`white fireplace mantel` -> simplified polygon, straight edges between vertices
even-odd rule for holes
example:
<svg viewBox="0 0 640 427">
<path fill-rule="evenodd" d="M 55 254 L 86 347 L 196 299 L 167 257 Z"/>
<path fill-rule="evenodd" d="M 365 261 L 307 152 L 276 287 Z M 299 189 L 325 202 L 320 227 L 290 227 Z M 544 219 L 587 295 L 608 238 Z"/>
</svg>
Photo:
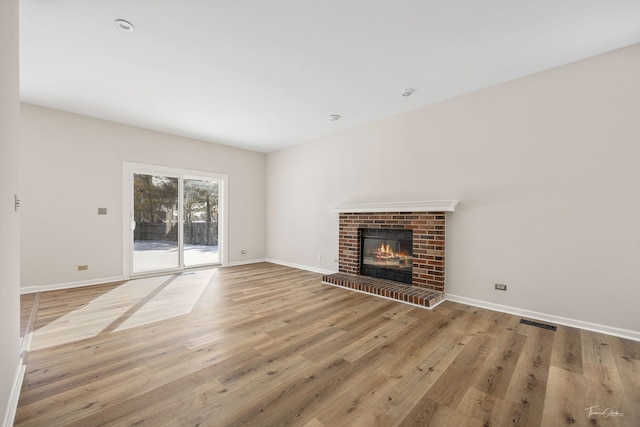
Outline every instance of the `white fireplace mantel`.
<svg viewBox="0 0 640 427">
<path fill-rule="evenodd" d="M 338 205 L 329 205 L 330 212 L 345 213 L 361 213 L 384 212 L 440 212 L 444 211 L 453 212 L 458 202 L 457 200 L 440 200 L 436 201 L 399 202 L 377 203 L 348 204 Z"/>
</svg>

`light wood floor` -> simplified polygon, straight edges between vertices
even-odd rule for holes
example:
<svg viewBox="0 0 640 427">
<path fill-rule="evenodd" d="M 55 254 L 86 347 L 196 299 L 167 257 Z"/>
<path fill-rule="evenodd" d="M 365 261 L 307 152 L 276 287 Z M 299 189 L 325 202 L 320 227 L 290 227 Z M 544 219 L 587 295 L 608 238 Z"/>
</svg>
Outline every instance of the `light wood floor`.
<svg viewBox="0 0 640 427">
<path fill-rule="evenodd" d="M 42 293 L 38 299 L 25 301 L 37 307 L 27 368 L 16 418 L 17 426 L 285 426 L 566 426 L 640 426 L 640 343 L 559 325 L 557 332 L 520 324 L 518 317 L 445 301 L 432 311 L 320 284 L 321 275 L 265 263 L 78 289 Z"/>
</svg>

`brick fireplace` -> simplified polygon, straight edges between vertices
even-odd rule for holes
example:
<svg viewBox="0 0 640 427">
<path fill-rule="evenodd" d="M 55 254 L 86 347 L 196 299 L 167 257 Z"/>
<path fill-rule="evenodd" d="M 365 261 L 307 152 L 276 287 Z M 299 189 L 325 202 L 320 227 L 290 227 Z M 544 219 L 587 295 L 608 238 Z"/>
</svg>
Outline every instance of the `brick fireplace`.
<svg viewBox="0 0 640 427">
<path fill-rule="evenodd" d="M 437 291 L 444 291 L 445 283 L 445 212 L 388 212 L 386 213 L 341 213 L 339 220 L 339 253 L 338 258 L 339 272 L 359 275 L 361 254 L 360 245 L 362 230 L 367 229 L 409 229 L 413 231 L 413 254 L 412 285 Z"/>
<path fill-rule="evenodd" d="M 437 201 L 394 204 L 378 204 L 339 206 L 331 209 L 339 214 L 338 273 L 322 278 L 325 283 L 349 288 L 363 292 L 370 293 L 427 307 L 433 306 L 443 299 L 445 287 L 445 252 L 446 212 L 454 210 L 457 201 Z M 361 246 L 363 234 L 372 229 L 377 230 L 411 230 L 413 237 L 411 279 L 410 284 L 365 276 L 361 270 L 362 256 Z"/>
</svg>

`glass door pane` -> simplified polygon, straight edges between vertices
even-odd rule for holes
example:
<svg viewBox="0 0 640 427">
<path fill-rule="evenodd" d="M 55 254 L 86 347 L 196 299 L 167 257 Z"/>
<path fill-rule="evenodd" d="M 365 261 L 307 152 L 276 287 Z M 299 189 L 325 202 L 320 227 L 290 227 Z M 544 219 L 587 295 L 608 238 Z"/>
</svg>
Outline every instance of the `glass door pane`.
<svg viewBox="0 0 640 427">
<path fill-rule="evenodd" d="M 218 234 L 219 181 L 199 179 L 184 179 L 183 201 L 184 237 L 184 267 L 209 264 L 216 264 L 220 262 L 218 242 Z"/>
<path fill-rule="evenodd" d="M 179 179 L 165 176 L 141 174 L 134 174 L 133 194 L 134 202 L 134 236 L 133 263 L 132 272 L 137 273 L 161 270 L 176 269 L 180 267 L 178 226 L 179 220 L 178 204 L 179 200 Z"/>
</svg>

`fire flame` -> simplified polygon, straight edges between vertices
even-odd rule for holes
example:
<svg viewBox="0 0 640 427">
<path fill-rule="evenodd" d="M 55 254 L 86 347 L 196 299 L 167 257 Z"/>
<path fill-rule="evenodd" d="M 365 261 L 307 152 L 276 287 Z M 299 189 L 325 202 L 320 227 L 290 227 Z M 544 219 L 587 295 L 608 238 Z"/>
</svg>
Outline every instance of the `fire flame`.
<svg viewBox="0 0 640 427">
<path fill-rule="evenodd" d="M 388 245 L 382 244 L 376 251 L 376 255 L 380 258 L 384 259 L 393 258 L 397 257 L 397 255 L 393 250 L 390 245 Z"/>
<path fill-rule="evenodd" d="M 389 262 L 386 260 L 393 260 L 397 259 L 398 261 L 402 263 L 406 266 L 409 266 L 409 256 L 405 253 L 400 252 L 396 253 L 391 247 L 391 245 L 385 244 L 381 244 L 381 246 L 376 249 L 376 258 L 379 260 L 384 260 L 384 262 Z"/>
</svg>

